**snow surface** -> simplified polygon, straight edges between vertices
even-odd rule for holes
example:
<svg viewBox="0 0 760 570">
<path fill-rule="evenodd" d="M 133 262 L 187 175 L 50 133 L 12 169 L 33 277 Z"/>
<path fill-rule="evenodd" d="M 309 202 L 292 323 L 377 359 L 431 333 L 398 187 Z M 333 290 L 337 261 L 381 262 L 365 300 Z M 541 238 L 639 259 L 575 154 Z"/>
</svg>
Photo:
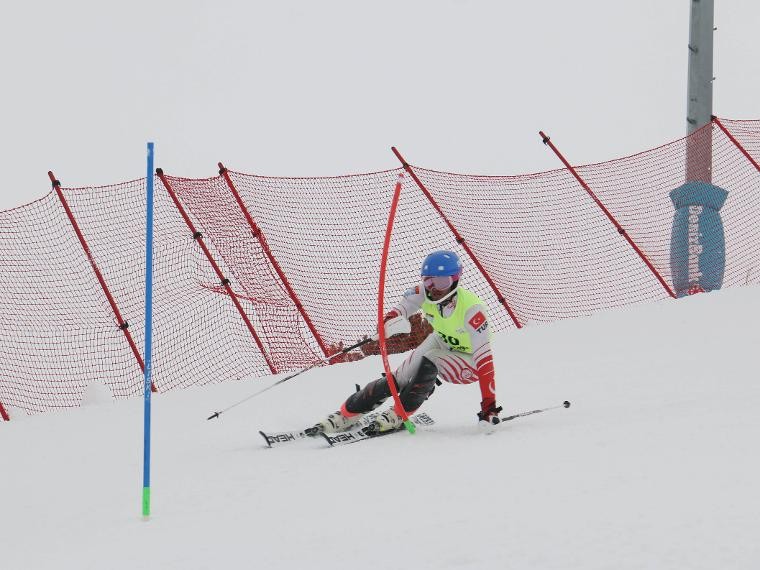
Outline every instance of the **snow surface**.
<svg viewBox="0 0 760 570">
<path fill-rule="evenodd" d="M 412 436 L 405 433 L 330 450 L 321 440 L 268 450 L 256 430 L 304 427 L 336 408 L 355 385 L 373 379 L 381 368 L 378 358 L 313 370 L 207 422 L 207 416 L 274 382 L 268 378 L 178 391 L 153 398 L 153 515 L 146 523 L 140 515 L 142 476 L 142 398 L 112 403 L 100 395 L 83 408 L 14 419 L 0 427 L 0 567 L 4 570 L 266 569 L 397 568 L 422 569 L 754 569 L 760 567 L 758 539 L 760 402 L 756 324 L 760 318 L 760 288 L 750 287 L 618 310 L 494 337 L 499 398 L 507 414 L 572 401 L 572 406 L 505 423 L 492 436 L 479 433 L 474 420 L 480 398 L 477 387 L 443 385 L 423 408 L 438 422 Z"/>
</svg>

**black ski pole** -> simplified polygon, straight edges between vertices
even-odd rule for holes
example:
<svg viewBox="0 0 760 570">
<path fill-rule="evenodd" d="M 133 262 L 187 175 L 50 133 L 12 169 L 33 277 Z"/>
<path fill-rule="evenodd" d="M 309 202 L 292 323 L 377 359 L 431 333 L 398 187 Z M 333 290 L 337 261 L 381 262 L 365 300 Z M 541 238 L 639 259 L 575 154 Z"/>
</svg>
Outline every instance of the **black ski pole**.
<svg viewBox="0 0 760 570">
<path fill-rule="evenodd" d="M 366 338 L 324 359 L 320 360 L 309 366 L 295 372 L 281 379 L 275 383 L 231 405 L 223 410 L 214 412 L 207 420 L 217 418 L 223 413 L 279 385 L 322 364 L 329 363 L 332 359 L 345 354 L 353 350 L 370 342 L 377 340 L 377 335 Z"/>
<path fill-rule="evenodd" d="M 501 422 L 509 421 L 517 418 L 526 416 L 547 411 L 560 408 L 569 408 L 571 404 L 569 401 L 565 401 L 559 405 L 546 408 L 533 410 L 512 415 L 506 417 L 500 418 Z"/>
</svg>

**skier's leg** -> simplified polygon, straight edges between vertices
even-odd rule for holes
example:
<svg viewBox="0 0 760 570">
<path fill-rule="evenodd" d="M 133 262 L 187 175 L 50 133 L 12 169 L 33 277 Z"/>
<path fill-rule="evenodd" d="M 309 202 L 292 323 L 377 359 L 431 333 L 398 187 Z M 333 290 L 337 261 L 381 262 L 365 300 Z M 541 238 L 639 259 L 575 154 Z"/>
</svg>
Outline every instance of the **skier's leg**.
<svg viewBox="0 0 760 570">
<path fill-rule="evenodd" d="M 315 425 L 318 431 L 329 433 L 344 431 L 356 424 L 361 418 L 363 414 L 380 406 L 390 395 L 390 390 L 384 373 L 381 377 L 369 383 L 362 389 L 357 391 L 346 400 L 338 411 L 331 413 L 322 421 Z"/>
<path fill-rule="evenodd" d="M 348 398 L 341 408 L 341 412 L 347 415 L 367 413 L 384 403 L 391 394 L 385 374 L 371 382 Z M 393 374 L 397 389 L 400 395 L 409 390 L 406 385 L 413 384 L 426 354 L 438 348 L 437 336 L 429 335 L 402 363 Z M 425 369 L 429 375 L 432 364 L 428 361 Z M 425 398 L 424 396 L 414 408 L 418 407 Z M 417 400 L 419 396 L 409 396 L 413 400 Z M 404 401 L 402 396 L 405 409 L 409 409 Z M 427 395 L 433 391 L 431 389 Z"/>
<path fill-rule="evenodd" d="M 381 377 L 369 383 L 362 389 L 351 395 L 344 403 L 341 408 L 341 412 L 349 416 L 353 415 L 366 413 L 380 406 L 391 394 L 385 373 Z"/>
<path fill-rule="evenodd" d="M 441 351 L 441 344 L 437 335 L 431 334 L 402 363 L 393 374 L 399 391 L 399 398 L 404 409 L 409 414 L 414 413 L 433 392 L 435 388 L 438 372 L 435 359 L 437 354 Z M 379 431 L 385 431 L 402 426 L 403 420 L 395 406 L 381 413 L 375 421 L 375 428 Z"/>
<path fill-rule="evenodd" d="M 399 393 L 399 398 L 405 411 L 410 415 L 416 411 L 435 389 L 438 371 L 436 365 L 424 355 L 419 359 L 413 376 L 405 380 Z M 378 431 L 387 431 L 401 427 L 403 420 L 395 408 L 393 406 L 379 415 L 374 422 L 374 428 Z"/>
<path fill-rule="evenodd" d="M 423 356 L 412 379 L 404 385 L 399 395 L 401 403 L 405 410 L 410 414 L 416 411 L 422 404 L 426 400 L 430 397 L 435 389 L 438 372 L 437 366 L 429 359 Z"/>
<path fill-rule="evenodd" d="M 405 410 L 415 410 L 432 394 L 435 384 L 437 369 L 434 358 L 442 350 L 437 335 L 431 333 L 402 363 L 394 373 L 394 380 Z M 385 374 L 348 397 L 339 410 L 331 414 L 324 420 L 314 426 L 321 431 L 329 432 L 344 431 L 359 421 L 362 415 L 375 409 L 386 401 L 391 394 Z M 401 422 L 397 413 L 393 418 L 393 408 L 383 414 L 389 426 Z M 425 355 L 431 355 L 431 359 L 426 358 Z"/>
<path fill-rule="evenodd" d="M 438 335 L 434 333 L 427 337 L 423 343 L 395 370 L 394 375 L 397 382 L 401 402 L 405 410 L 409 413 L 415 412 L 433 392 L 439 372 L 438 360 L 443 353 Z"/>
</svg>

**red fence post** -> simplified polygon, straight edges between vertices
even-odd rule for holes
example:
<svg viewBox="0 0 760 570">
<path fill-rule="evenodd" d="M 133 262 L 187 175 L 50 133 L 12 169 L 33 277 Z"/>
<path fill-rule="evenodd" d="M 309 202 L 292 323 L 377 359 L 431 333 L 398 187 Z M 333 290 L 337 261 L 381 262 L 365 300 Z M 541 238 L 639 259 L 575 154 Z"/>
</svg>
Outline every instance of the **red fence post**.
<svg viewBox="0 0 760 570">
<path fill-rule="evenodd" d="M 242 306 L 237 295 L 233 290 L 228 279 L 224 275 L 208 249 L 202 237 L 201 233 L 197 231 L 195 227 L 166 178 L 161 168 L 157 168 L 156 173 L 166 188 L 175 205 L 192 234 L 194 240 L 198 243 L 212 267 L 217 276 L 233 302 L 272 373 L 276 374 L 277 372 L 260 339 Z"/>
<path fill-rule="evenodd" d="M 494 292 L 499 303 L 503 305 L 517 328 L 522 328 L 522 324 L 519 321 L 496 284 L 476 257 L 465 240 L 459 233 L 443 212 L 427 189 L 422 183 L 416 174 L 395 147 L 390 147 L 401 163 L 403 167 L 410 175 L 421 190 L 452 232 L 458 244 L 464 249 L 486 280 Z"/>
<path fill-rule="evenodd" d="M 714 116 L 713 115 L 712 119 L 715 124 L 722 130 L 731 141 L 744 155 L 753 165 L 760 173 L 760 166 L 739 142 L 727 129 L 722 123 L 718 117 Z"/>
<path fill-rule="evenodd" d="M 255 222 L 233 183 L 226 168 L 219 161 L 218 165 L 220 174 L 225 180 L 246 219 L 254 237 L 257 238 L 264 252 L 280 278 L 290 297 L 303 318 L 308 327 L 325 356 L 329 356 L 329 352 L 324 342 L 292 287 L 281 267 L 274 257 L 261 230 Z"/>
<path fill-rule="evenodd" d="M 0 404 L 0 418 L 1 416 L 4 421 L 10 421 L 10 418 L 8 414 L 2 404 L 1 402 Z"/>
<path fill-rule="evenodd" d="M 558 150 L 547 135 L 542 131 L 538 131 L 544 144 L 550 147 L 567 168 L 616 228 L 619 234 L 623 236 L 658 280 L 666 291 L 671 297 L 676 298 L 676 296 L 672 289 L 659 273 L 650 261 L 628 234 L 626 230 L 621 226 L 604 205 L 597 197 L 583 179 L 579 176 L 577 172 Z"/>
<path fill-rule="evenodd" d="M 51 170 L 48 174 L 54 189 L 61 203 L 83 249 L 91 266 L 115 316 L 119 328 L 125 336 L 143 374 L 145 367 L 143 360 L 128 328 L 129 324 L 122 316 L 117 304 L 108 287 L 103 276 L 98 267 L 82 232 L 61 190 L 61 186 L 60 181 L 56 179 Z M 152 383 L 152 391 L 156 392 L 156 387 Z"/>
</svg>

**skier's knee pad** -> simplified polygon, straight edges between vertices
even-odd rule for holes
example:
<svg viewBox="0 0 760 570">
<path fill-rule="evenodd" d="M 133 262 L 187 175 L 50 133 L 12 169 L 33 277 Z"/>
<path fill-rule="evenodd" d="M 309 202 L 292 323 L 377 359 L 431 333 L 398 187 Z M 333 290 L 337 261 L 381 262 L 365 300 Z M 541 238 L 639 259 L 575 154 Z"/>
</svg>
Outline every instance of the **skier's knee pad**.
<svg viewBox="0 0 760 570">
<path fill-rule="evenodd" d="M 345 405 L 347 411 L 354 413 L 366 413 L 376 408 L 384 402 L 391 394 L 385 374 L 383 374 L 380 378 L 367 384 L 364 388 L 354 393 L 346 400 Z"/>
<path fill-rule="evenodd" d="M 401 390 L 400 397 L 402 405 L 406 411 L 411 412 L 419 408 L 426 399 L 428 399 L 435 389 L 438 370 L 435 364 L 424 356 L 421 360 L 420 365 L 413 379 Z"/>
</svg>

